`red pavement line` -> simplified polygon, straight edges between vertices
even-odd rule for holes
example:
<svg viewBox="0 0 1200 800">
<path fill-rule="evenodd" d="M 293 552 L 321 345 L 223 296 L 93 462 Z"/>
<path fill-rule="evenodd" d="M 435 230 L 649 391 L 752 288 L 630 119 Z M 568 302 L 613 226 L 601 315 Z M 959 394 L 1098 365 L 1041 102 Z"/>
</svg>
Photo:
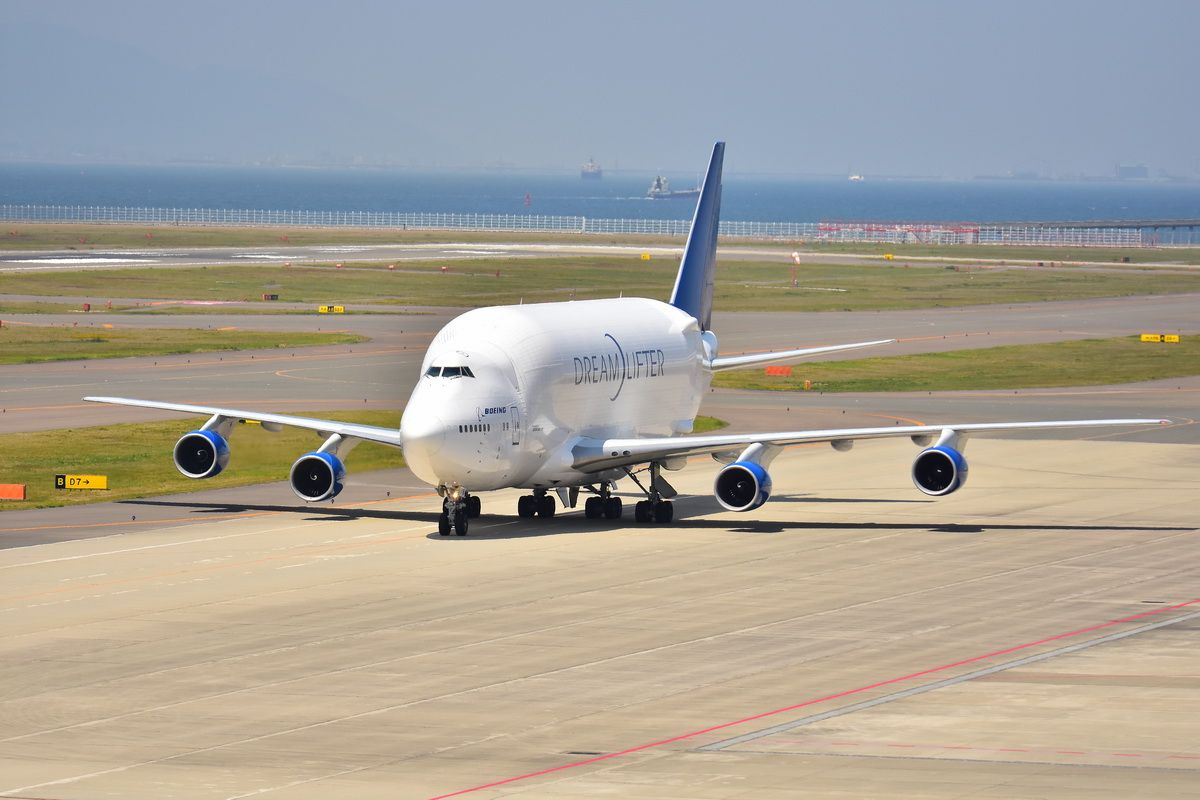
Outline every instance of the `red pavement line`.
<svg viewBox="0 0 1200 800">
<path fill-rule="evenodd" d="M 875 689 L 903 682 L 1056 641 L 1074 637 L 1121 624 L 1200 604 L 1200 597 L 1188 601 L 1147 611 L 999 650 L 851 689 L 750 716 L 603 755 L 434 796 L 428 800 L 443 800 L 606 761 L 690 739 L 706 734 L 822 703 L 843 698 Z"/>
</svg>

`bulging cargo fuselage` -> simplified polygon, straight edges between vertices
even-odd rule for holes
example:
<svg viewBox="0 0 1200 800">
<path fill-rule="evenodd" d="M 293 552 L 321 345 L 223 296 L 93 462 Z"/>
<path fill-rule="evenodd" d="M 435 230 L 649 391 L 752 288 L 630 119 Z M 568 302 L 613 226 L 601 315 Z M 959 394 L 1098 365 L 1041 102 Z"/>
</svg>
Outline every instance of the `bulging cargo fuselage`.
<svg viewBox="0 0 1200 800">
<path fill-rule="evenodd" d="M 583 438 L 599 439 L 688 434 L 712 374 L 702 366 L 712 334 L 703 335 L 695 318 L 673 306 L 647 298 L 612 299 L 484 308 L 467 312 L 446 325 L 431 343 L 422 367 L 422 375 L 403 414 L 401 432 L 407 464 L 419 478 L 438 486 L 467 486 L 472 492 L 507 487 L 543 488 L 594 482 L 595 478 L 572 469 L 572 448 Z"/>
</svg>

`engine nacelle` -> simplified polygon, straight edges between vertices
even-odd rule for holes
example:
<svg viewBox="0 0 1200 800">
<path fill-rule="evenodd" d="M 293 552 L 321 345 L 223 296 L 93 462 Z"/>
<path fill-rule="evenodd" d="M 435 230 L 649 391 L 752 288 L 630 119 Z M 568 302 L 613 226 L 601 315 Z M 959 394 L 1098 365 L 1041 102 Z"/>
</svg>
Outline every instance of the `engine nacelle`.
<svg viewBox="0 0 1200 800">
<path fill-rule="evenodd" d="M 301 456 L 291 467 L 289 482 L 296 495 L 307 502 L 317 502 L 333 498 L 341 492 L 346 473 L 344 465 L 334 454 L 326 452 L 311 452 Z"/>
<path fill-rule="evenodd" d="M 923 450 L 912 463 L 912 479 L 917 488 L 925 494 L 933 496 L 945 496 L 964 486 L 968 472 L 968 464 L 962 453 L 947 445 L 939 445 Z"/>
<path fill-rule="evenodd" d="M 173 455 L 174 463 L 180 473 L 190 478 L 197 479 L 209 478 L 217 475 L 227 466 L 230 455 L 229 445 L 224 437 L 212 430 L 196 430 L 187 433 L 178 440 L 174 448 Z"/>
<path fill-rule="evenodd" d="M 772 481 L 766 469 L 759 464 L 749 461 L 737 461 L 727 466 L 718 473 L 714 483 L 714 492 L 717 500 L 726 510 L 742 512 L 753 510 L 761 506 L 769 499 L 772 487 Z"/>
</svg>

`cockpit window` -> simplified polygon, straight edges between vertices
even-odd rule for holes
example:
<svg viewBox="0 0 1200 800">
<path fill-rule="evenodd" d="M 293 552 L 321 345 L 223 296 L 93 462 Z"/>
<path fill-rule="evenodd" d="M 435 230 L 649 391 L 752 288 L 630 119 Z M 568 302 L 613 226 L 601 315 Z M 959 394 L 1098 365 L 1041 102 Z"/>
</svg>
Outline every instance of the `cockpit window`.
<svg viewBox="0 0 1200 800">
<path fill-rule="evenodd" d="M 469 367 L 465 366 L 448 366 L 444 367 L 434 366 L 430 366 L 425 374 L 427 377 L 442 377 L 446 378 L 453 377 L 465 377 L 474 378 L 473 373 Z"/>
</svg>

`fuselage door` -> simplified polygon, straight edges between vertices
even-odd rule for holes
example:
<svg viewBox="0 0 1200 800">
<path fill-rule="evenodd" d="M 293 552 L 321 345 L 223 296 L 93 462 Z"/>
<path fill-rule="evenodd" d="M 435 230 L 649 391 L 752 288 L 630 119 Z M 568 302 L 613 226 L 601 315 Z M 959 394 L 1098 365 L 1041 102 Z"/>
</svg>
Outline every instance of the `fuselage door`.
<svg viewBox="0 0 1200 800">
<path fill-rule="evenodd" d="M 520 423 L 518 405 L 511 405 L 509 410 L 510 420 L 510 425 L 512 436 L 511 443 L 515 446 L 520 444 Z"/>
</svg>

